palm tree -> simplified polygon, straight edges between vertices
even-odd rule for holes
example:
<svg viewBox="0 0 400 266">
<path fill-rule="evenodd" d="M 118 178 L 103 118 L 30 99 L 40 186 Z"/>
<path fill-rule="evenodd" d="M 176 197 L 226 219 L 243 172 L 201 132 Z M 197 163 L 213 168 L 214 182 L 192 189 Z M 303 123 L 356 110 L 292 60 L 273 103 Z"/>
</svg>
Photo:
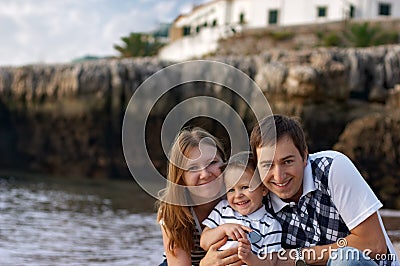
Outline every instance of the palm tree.
<svg viewBox="0 0 400 266">
<path fill-rule="evenodd" d="M 159 49 L 161 48 L 162 44 L 157 41 L 157 39 L 150 35 L 139 33 L 130 33 L 130 35 L 126 37 L 120 37 L 124 45 L 114 45 L 114 48 L 119 52 L 121 57 L 137 57 L 152 56 L 156 55 Z"/>
</svg>

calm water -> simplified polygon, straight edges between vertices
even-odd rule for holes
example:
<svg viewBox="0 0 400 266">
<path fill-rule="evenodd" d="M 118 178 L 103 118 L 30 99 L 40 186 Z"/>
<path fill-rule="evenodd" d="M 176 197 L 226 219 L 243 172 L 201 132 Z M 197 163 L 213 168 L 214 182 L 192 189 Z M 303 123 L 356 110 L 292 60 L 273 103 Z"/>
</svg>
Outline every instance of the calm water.
<svg viewBox="0 0 400 266">
<path fill-rule="evenodd" d="M 132 182 L 73 180 L 37 178 L 21 179 L 21 178 L 0 178 L 0 265 L 158 265 L 162 256 L 162 241 L 159 226 L 155 223 L 154 200 L 144 193 Z M 384 220 L 391 238 L 400 241 L 400 211 L 384 211 L 385 216 Z"/>
<path fill-rule="evenodd" d="M 33 180 L 29 181 L 13 178 L 0 178 L 0 265 L 157 265 L 162 259 L 162 241 L 159 226 L 156 224 L 152 198 L 146 196 L 132 182 L 98 181 L 72 181 L 48 179 L 44 181 Z"/>
</svg>

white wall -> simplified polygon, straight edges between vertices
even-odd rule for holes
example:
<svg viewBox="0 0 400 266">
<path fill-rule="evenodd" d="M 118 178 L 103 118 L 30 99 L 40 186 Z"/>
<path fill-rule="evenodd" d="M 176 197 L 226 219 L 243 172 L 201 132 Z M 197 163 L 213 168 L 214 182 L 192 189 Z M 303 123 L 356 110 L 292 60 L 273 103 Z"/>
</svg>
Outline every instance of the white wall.
<svg viewBox="0 0 400 266">
<path fill-rule="evenodd" d="M 400 0 L 238 0 L 232 1 L 218 0 L 205 4 L 192 13 L 182 18 L 177 22 L 177 26 L 192 25 L 193 34 L 197 25 L 203 25 L 207 20 L 207 24 L 211 26 L 213 20 L 217 19 L 219 27 L 227 23 L 232 24 L 239 23 L 240 13 L 244 12 L 247 23 L 246 27 L 263 27 L 268 25 L 268 12 L 272 9 L 277 9 L 279 13 L 278 25 L 291 25 L 306 24 L 318 22 L 335 21 L 344 19 L 346 15 L 345 12 L 349 4 L 353 4 L 356 9 L 355 18 L 370 19 L 378 18 L 378 6 L 379 2 L 390 3 L 392 7 L 392 17 L 400 17 Z M 327 16 L 324 18 L 317 18 L 317 6 L 327 6 Z"/>
<path fill-rule="evenodd" d="M 341 2 L 345 2 L 350 3 L 354 5 L 356 9 L 355 16 L 356 19 L 372 19 L 383 18 L 386 16 L 378 16 L 378 11 L 379 3 L 386 3 L 391 4 L 391 16 L 389 17 L 400 17 L 400 1 L 398 0 L 341 0 Z"/>
<path fill-rule="evenodd" d="M 224 23 L 225 14 L 224 10 L 226 5 L 225 1 L 217 1 L 205 5 L 196 9 L 195 11 L 180 18 L 176 23 L 177 27 L 191 26 L 192 33 L 195 34 L 196 27 L 204 25 L 205 22 L 207 22 L 207 27 L 211 27 L 212 22 L 215 18 L 218 22 L 218 25 L 223 25 Z"/>
<path fill-rule="evenodd" d="M 237 0 L 233 2 L 231 8 L 231 14 L 232 14 L 230 23 L 234 24 L 238 24 L 240 21 L 240 14 L 242 13 L 244 14 L 244 18 L 248 25 L 252 20 L 253 19 L 250 15 L 250 13 L 252 6 L 251 0 L 250 1 L 246 0 Z"/>
<path fill-rule="evenodd" d="M 161 49 L 158 55 L 159 59 L 176 62 L 187 60 L 205 55 L 216 51 L 218 45 L 218 41 L 221 37 L 225 37 L 231 34 L 226 27 L 218 27 L 216 28 L 205 28 L 198 34 L 192 36 L 188 36 L 180 39 L 174 42 L 169 44 Z"/>
<path fill-rule="evenodd" d="M 282 14 L 281 25 L 291 25 L 306 24 L 320 22 L 335 21 L 343 19 L 345 16 L 345 8 L 344 4 L 346 0 L 311 0 L 305 1 L 287 0 L 283 1 Z M 327 7 L 327 12 L 326 17 L 318 17 L 317 14 L 318 7 Z"/>
<path fill-rule="evenodd" d="M 271 0 L 267 1 L 263 0 L 253 0 L 252 3 L 251 14 L 252 20 L 250 24 L 248 25 L 251 27 L 264 27 L 268 25 L 268 20 L 269 10 L 279 10 L 279 19 L 278 24 L 281 19 L 281 8 L 282 0 Z"/>
<path fill-rule="evenodd" d="M 400 0 L 235 0 L 231 1 L 225 0 L 218 0 L 205 4 L 198 8 L 190 14 L 182 17 L 176 21 L 176 26 L 181 27 L 191 25 L 191 36 L 187 36 L 164 47 L 159 54 L 161 59 L 173 61 L 180 61 L 202 56 L 202 55 L 213 52 L 217 49 L 217 44 L 218 40 L 232 34 L 231 26 L 236 27 L 236 31 L 242 30 L 237 27 L 241 13 L 245 13 L 246 28 L 256 28 L 268 26 L 268 16 L 271 9 L 278 10 L 278 25 L 296 25 L 341 20 L 346 18 L 346 11 L 351 3 L 355 6 L 355 19 L 371 19 L 378 18 L 378 9 L 379 3 L 391 3 L 391 17 L 400 17 Z M 325 18 L 317 18 L 317 6 L 323 6 L 327 7 L 327 13 Z M 200 33 L 196 33 L 196 26 L 201 25 Z M 217 20 L 217 27 L 212 27 L 213 20 Z M 207 22 L 207 27 L 202 26 Z"/>
<path fill-rule="evenodd" d="M 372 13 L 370 18 L 375 18 L 377 15 L 379 11 L 379 3 L 384 3 L 391 4 L 391 16 L 389 17 L 399 17 L 400 15 L 400 1 L 398 0 L 369 0 L 369 7 Z"/>
</svg>

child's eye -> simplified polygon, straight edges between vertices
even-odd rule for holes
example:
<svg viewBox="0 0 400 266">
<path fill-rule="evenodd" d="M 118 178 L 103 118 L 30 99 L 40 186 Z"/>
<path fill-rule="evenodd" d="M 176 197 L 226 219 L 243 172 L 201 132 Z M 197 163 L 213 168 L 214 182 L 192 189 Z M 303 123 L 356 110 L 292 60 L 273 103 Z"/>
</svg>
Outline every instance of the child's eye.
<svg viewBox="0 0 400 266">
<path fill-rule="evenodd" d="M 234 189 L 232 188 L 227 191 L 229 193 L 230 191 L 230 193 L 234 192 Z"/>
<path fill-rule="evenodd" d="M 250 187 L 248 186 L 242 186 L 242 190 L 248 189 Z"/>
</svg>

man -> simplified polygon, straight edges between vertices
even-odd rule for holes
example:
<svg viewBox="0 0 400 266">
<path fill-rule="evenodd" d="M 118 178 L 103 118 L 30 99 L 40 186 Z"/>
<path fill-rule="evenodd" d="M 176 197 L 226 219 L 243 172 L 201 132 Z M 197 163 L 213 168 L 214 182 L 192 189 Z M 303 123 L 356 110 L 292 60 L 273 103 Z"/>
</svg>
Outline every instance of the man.
<svg viewBox="0 0 400 266">
<path fill-rule="evenodd" d="M 299 123 L 294 119 L 280 115 L 274 115 L 265 118 L 255 126 L 251 134 L 250 143 L 256 158 L 259 171 L 264 184 L 270 191 L 265 200 L 266 207 L 282 225 L 282 247 L 287 249 L 296 248 L 296 265 L 318 265 L 322 264 L 335 265 L 385 265 L 399 265 L 393 246 L 387 235 L 377 209 L 383 206 L 353 164 L 345 155 L 334 151 L 325 151 L 312 154 L 308 154 L 304 133 Z"/>
</svg>

